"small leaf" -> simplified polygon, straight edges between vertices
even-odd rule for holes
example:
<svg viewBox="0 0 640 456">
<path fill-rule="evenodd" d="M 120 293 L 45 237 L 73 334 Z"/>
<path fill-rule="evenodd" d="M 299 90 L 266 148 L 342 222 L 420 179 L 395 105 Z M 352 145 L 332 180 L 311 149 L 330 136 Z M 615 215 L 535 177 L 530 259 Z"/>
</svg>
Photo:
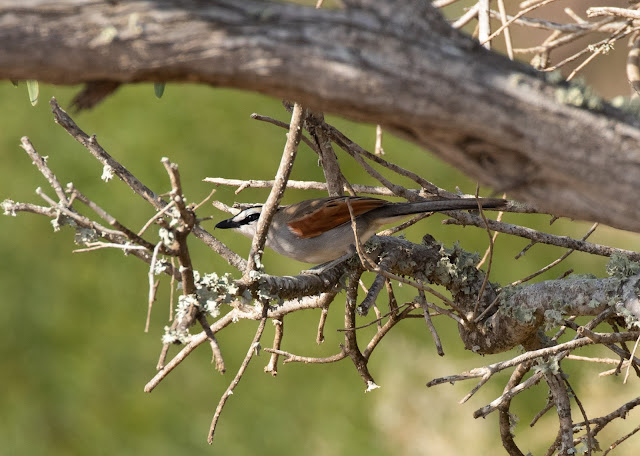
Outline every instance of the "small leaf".
<svg viewBox="0 0 640 456">
<path fill-rule="evenodd" d="M 159 99 L 162 97 L 165 89 L 165 83 L 154 83 L 154 90 L 155 96 Z"/>
<path fill-rule="evenodd" d="M 27 80 L 26 82 L 29 96 L 32 106 L 35 106 L 37 104 L 39 95 L 39 88 L 38 81 L 36 80 Z"/>
</svg>

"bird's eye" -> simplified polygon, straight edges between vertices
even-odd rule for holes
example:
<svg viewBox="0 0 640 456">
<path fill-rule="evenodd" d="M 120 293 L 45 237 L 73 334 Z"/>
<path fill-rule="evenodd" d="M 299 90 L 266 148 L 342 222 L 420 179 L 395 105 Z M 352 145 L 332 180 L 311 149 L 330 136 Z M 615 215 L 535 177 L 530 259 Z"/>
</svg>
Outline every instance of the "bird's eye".
<svg viewBox="0 0 640 456">
<path fill-rule="evenodd" d="M 249 223 L 259 219 L 260 213 L 252 213 L 248 215 L 247 215 L 244 220 L 245 223 Z"/>
</svg>

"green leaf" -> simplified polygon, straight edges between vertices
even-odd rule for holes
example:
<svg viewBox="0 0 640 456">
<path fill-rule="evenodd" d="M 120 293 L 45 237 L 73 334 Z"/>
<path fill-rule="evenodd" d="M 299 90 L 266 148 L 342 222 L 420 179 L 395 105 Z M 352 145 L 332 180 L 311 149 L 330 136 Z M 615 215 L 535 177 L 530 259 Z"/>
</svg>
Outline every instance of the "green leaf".
<svg viewBox="0 0 640 456">
<path fill-rule="evenodd" d="M 35 106 L 37 104 L 39 95 L 39 88 L 38 81 L 36 80 L 27 80 L 26 82 L 30 100 L 32 106 Z"/>
<path fill-rule="evenodd" d="M 155 96 L 159 99 L 162 97 L 165 89 L 165 83 L 154 83 L 154 90 Z"/>
</svg>

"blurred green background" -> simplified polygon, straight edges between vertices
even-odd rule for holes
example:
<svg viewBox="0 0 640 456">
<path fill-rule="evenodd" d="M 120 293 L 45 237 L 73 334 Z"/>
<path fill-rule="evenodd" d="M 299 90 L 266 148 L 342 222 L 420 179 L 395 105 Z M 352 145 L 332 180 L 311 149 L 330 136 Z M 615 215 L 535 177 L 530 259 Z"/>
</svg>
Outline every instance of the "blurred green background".
<svg viewBox="0 0 640 456">
<path fill-rule="evenodd" d="M 511 354 L 481 358 L 461 349 L 455 325 L 436 318 L 447 356 L 439 358 L 422 319 L 407 320 L 394 329 L 373 355 L 370 369 L 380 388 L 368 394 L 349 359 L 333 365 L 281 365 L 276 379 L 261 372 L 269 360 L 265 353 L 254 359 L 223 413 L 212 448 L 205 440 L 214 408 L 245 354 L 258 323 L 242 321 L 218 334 L 228 370 L 224 377 L 214 370 L 209 349 L 203 345 L 151 394 L 142 393 L 143 385 L 153 376 L 168 315 L 168 280 L 163 278 L 148 333 L 143 332 L 147 306 L 147 265 L 114 249 L 74 254 L 73 233 L 68 227 L 55 234 L 47 218 L 26 214 L 0 218 L 1 359 L 0 380 L 0 453 L 10 455 L 159 455 L 194 454 L 421 455 L 502 453 L 495 416 L 473 421 L 472 412 L 499 395 L 507 374 L 500 375 L 463 406 L 457 403 L 476 383 L 425 388 L 426 381 L 506 358 Z M 160 158 L 164 156 L 179 164 L 186 198 L 199 203 L 213 188 L 201 180 L 206 177 L 273 179 L 285 140 L 285 130 L 249 119 L 253 111 L 288 121 L 280 101 L 252 94 L 194 86 L 168 85 L 161 101 L 155 98 L 152 85 L 125 86 L 95 109 L 73 117 L 82 129 L 96 136 L 105 149 L 157 193 L 171 189 Z M 30 107 L 25 85 L 0 84 L 0 98 L 4 107 L 0 131 L 0 200 L 42 203 L 33 190 L 40 185 L 50 196 L 54 194 L 18 144 L 26 134 L 63 183 L 70 182 L 127 226 L 137 230 L 155 213 L 117 179 L 105 184 L 100 178 L 103 168 L 54 121 L 47 101 L 54 95 L 65 108 L 78 89 L 40 85 L 40 104 Z M 300 313 L 286 319 L 283 349 L 307 356 L 326 356 L 339 352 L 344 296 L 332 304 L 324 345 L 314 344 L 319 311 Z M 450 191 L 474 192 L 476 185 L 423 150 L 386 134 L 383 142 L 387 159 L 410 169 Z M 549 246 L 534 246 L 524 258 L 513 260 L 527 241 L 500 235 L 497 243 L 491 280 L 504 284 L 525 276 L 565 253 Z M 571 381 L 592 413 L 610 411 L 632 387 L 623 387 L 619 377 L 595 377 L 595 369 L 565 362 Z M 539 386 L 514 408 L 522 417 L 516 432 L 525 451 L 542 452 L 554 438 L 555 417 L 544 418 L 532 432 L 527 424 L 544 403 L 547 390 Z M 449 247 L 457 240 L 466 249 L 483 253 L 488 241 L 483 230 L 440 225 L 438 215 L 415 226 L 406 235 L 417 243 L 426 231 Z M 549 217 L 506 215 L 505 220 L 556 233 L 580 238 L 591 224 L 561 220 L 549 227 Z M 605 259 L 577 253 L 538 280 L 555 278 L 568 269 L 604 277 Z M 196 268 L 201 272 L 235 272 L 195 240 L 191 244 Z M 331 117 L 327 118 L 365 148 L 373 149 L 375 128 Z M 302 146 L 291 178 L 323 180 L 313 152 Z M 639 236 L 604 228 L 596 232 L 592 241 L 637 249 Z M 267 190 L 246 190 L 236 196 L 231 188 L 220 188 L 214 197 L 226 203 L 265 201 Z M 264 261 L 269 274 L 294 274 L 307 266 L 267 253 Z M 376 184 L 341 153 L 339 159 L 351 183 Z M 213 233 L 244 256 L 250 242 L 229 232 Z M 197 215 L 216 217 L 207 227 L 226 216 L 206 204 Z M 284 202 L 321 195 L 289 191 Z M 401 303 L 414 296 L 406 287 L 397 290 Z M 270 323 L 261 344 L 271 346 L 273 331 Z M 384 291 L 378 305 L 386 307 Z"/>
</svg>

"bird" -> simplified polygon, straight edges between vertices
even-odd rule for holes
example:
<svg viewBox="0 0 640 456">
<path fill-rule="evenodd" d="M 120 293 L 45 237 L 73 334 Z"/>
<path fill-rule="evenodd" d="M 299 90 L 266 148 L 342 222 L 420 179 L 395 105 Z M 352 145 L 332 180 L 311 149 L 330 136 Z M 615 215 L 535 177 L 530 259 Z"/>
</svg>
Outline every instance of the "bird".
<svg viewBox="0 0 640 456">
<path fill-rule="evenodd" d="M 349 196 L 334 196 L 305 200 L 291 205 L 279 207 L 275 213 L 268 231 L 266 246 L 284 256 L 301 262 L 325 265 L 345 258 L 355 253 L 355 240 L 351 222 L 350 205 L 355 219 L 359 241 L 362 245 L 368 240 L 383 226 L 404 219 L 413 214 L 438 211 L 478 209 L 479 204 L 483 208 L 498 208 L 506 205 L 506 200 L 495 198 L 456 198 L 394 203 L 386 200 L 371 197 Z M 233 217 L 219 222 L 214 227 L 221 229 L 231 229 L 253 239 L 262 209 L 261 204 L 247 208 Z"/>
</svg>

